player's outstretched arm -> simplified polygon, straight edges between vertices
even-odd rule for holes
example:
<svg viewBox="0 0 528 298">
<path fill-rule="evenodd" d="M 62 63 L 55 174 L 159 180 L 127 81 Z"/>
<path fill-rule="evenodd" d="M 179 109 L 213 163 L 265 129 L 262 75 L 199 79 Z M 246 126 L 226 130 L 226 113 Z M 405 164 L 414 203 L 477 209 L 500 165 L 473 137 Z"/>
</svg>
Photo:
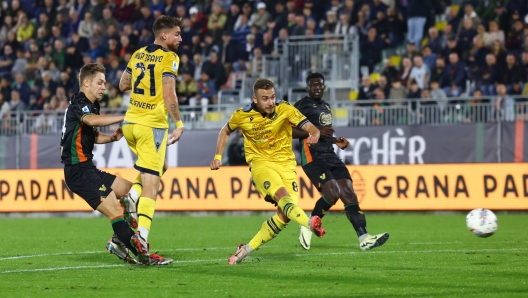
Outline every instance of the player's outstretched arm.
<svg viewBox="0 0 528 298">
<path fill-rule="evenodd" d="M 176 81 L 174 77 L 170 76 L 164 76 L 162 79 L 163 91 L 165 103 L 168 110 L 169 115 L 176 125 L 177 128 L 172 132 L 168 139 L 167 146 L 171 145 L 178 141 L 183 133 L 184 127 L 181 119 L 178 102 L 175 90 L 176 90 Z"/>
<path fill-rule="evenodd" d="M 319 129 L 309 122 L 307 122 L 301 127 L 299 127 L 303 130 L 309 133 L 309 135 L 307 139 L 306 139 L 309 146 L 317 143 L 319 139 L 320 135 L 320 133 Z"/>
<path fill-rule="evenodd" d="M 298 128 L 294 127 L 292 127 L 292 138 L 297 139 L 304 139 L 309 137 L 309 133 Z M 331 138 L 333 137 L 334 129 L 330 126 L 324 126 L 319 128 L 321 137 L 322 136 Z"/>
<path fill-rule="evenodd" d="M 132 75 L 126 71 L 123 71 L 122 76 L 119 83 L 119 89 L 123 92 L 127 91 L 132 89 L 132 86 L 131 81 Z"/>
<path fill-rule="evenodd" d="M 118 141 L 123 137 L 123 132 L 121 128 L 118 128 L 112 135 L 108 135 L 100 132 L 98 131 L 96 134 L 95 143 L 98 144 L 103 144 Z"/>
<path fill-rule="evenodd" d="M 83 123 L 93 127 L 97 127 L 111 125 L 111 124 L 123 122 L 124 118 L 124 116 L 107 116 L 101 115 L 89 114 L 82 117 L 81 120 Z"/>
<path fill-rule="evenodd" d="M 211 171 L 212 170 L 218 170 L 222 165 L 221 158 L 222 160 L 222 154 L 224 151 L 226 146 L 229 139 L 230 133 L 231 133 L 226 124 L 221 130 L 218 137 L 216 150 L 214 159 L 213 160 L 210 164 Z"/>
</svg>

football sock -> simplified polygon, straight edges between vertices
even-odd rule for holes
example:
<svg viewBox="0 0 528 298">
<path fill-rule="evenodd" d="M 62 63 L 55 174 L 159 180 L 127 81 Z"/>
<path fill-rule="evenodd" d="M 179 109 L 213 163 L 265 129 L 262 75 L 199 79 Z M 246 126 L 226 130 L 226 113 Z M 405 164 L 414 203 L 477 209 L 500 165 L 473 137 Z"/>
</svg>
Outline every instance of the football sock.
<svg viewBox="0 0 528 298">
<path fill-rule="evenodd" d="M 130 197 L 134 202 L 137 206 L 138 201 L 143 189 L 141 179 L 141 174 L 139 174 L 136 178 L 130 190 L 129 191 Z"/>
<path fill-rule="evenodd" d="M 137 212 L 138 212 L 138 230 L 142 238 L 146 241 L 148 240 L 148 236 L 150 229 L 155 210 L 156 201 L 150 198 L 145 197 L 141 197 L 139 201 Z"/>
<path fill-rule="evenodd" d="M 134 234 L 133 230 L 131 230 L 129 226 L 125 220 L 124 221 L 123 215 L 120 215 L 110 220 L 115 234 L 116 234 L 118 238 L 133 254 L 137 256 L 138 254 L 136 248 L 131 245 L 130 240 L 130 239 Z"/>
<path fill-rule="evenodd" d="M 249 243 L 252 250 L 255 250 L 262 245 L 268 242 L 277 236 L 286 225 L 279 217 L 278 214 L 276 214 L 263 223 L 260 230 L 253 238 Z"/>
<path fill-rule="evenodd" d="M 345 208 L 346 214 L 349 220 L 353 226 L 358 236 L 359 238 L 360 236 L 360 241 L 362 240 L 362 236 L 367 235 L 366 222 L 365 216 L 363 212 L 361 210 L 358 203 L 354 204 L 346 205 Z"/>
<path fill-rule="evenodd" d="M 329 204 L 323 196 L 317 201 L 311 214 L 312 218 L 314 216 L 319 216 L 317 217 L 323 218 L 324 216 L 327 212 L 332 206 L 333 205 Z"/>
<path fill-rule="evenodd" d="M 293 200 L 288 196 L 284 196 L 286 197 L 281 198 L 278 204 L 279 207 L 286 216 L 291 220 L 307 228 L 310 228 L 308 224 L 309 223 L 309 219 L 305 212 L 293 202 Z"/>
</svg>

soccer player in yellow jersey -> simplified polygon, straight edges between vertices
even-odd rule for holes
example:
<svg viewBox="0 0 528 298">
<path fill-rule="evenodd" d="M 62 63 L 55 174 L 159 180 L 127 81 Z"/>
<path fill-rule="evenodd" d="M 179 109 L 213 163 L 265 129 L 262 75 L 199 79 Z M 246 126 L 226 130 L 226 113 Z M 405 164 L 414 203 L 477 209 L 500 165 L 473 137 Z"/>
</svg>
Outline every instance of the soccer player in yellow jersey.
<svg viewBox="0 0 528 298">
<path fill-rule="evenodd" d="M 252 104 L 235 111 L 228 122 L 221 130 L 218 139 L 215 158 L 210 164 L 211 170 L 218 170 L 221 166 L 221 156 L 226 146 L 230 134 L 238 128 L 242 130 L 245 139 L 244 146 L 246 160 L 250 167 L 252 177 L 258 192 L 264 196 L 269 195 L 277 206 L 277 213 L 264 223 L 260 230 L 248 244 L 240 244 L 235 254 L 230 257 L 229 264 L 237 264 L 243 261 L 255 250 L 263 244 L 275 238 L 290 220 L 310 229 L 319 237 L 323 237 L 326 231 L 322 228 L 320 218 L 316 216 L 309 219 L 303 210 L 297 206 L 298 198 L 298 189 L 295 158 L 292 148 L 292 125 L 308 132 L 309 136 L 306 140 L 308 144 L 317 144 L 320 134 L 319 130 L 313 125 L 294 107 L 287 103 L 276 99 L 273 81 L 265 79 L 258 79 L 253 86 L 254 95 Z"/>
<path fill-rule="evenodd" d="M 138 249 L 140 262 L 147 265 L 150 259 L 148 237 L 155 210 L 156 198 L 160 183 L 160 178 L 164 171 L 166 148 L 180 139 L 184 129 L 180 116 L 176 94 L 176 80 L 179 64 L 179 58 L 176 53 L 181 40 L 181 29 L 182 25 L 180 19 L 167 16 L 160 16 L 153 23 L 154 43 L 139 49 L 133 54 L 121 79 L 120 84 L 121 91 L 132 90 L 130 104 L 124 119 L 123 132 L 129 146 L 138 157 L 135 167 L 140 173 L 134 184 L 137 192 L 142 193 L 137 206 L 138 224 L 138 231 L 131 239 L 131 243 Z M 168 138 L 168 129 L 169 125 L 167 113 L 176 124 L 176 128 Z"/>
</svg>

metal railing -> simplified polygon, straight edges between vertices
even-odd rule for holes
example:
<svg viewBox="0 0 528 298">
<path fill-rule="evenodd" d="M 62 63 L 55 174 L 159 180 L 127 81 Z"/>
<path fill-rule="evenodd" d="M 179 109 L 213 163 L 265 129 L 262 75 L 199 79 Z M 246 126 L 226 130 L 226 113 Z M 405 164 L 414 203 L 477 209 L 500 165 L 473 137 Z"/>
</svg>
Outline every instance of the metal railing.
<svg viewBox="0 0 528 298">
<path fill-rule="evenodd" d="M 523 97 L 506 97 L 500 100 L 494 99 L 452 98 L 440 103 L 426 99 L 418 100 L 371 100 L 343 101 L 330 103 L 333 113 L 333 126 L 374 126 L 419 125 L 423 124 L 432 125 L 446 125 L 460 123 L 489 123 L 519 121 L 528 121 L 528 101 Z M 0 135 L 45 134 L 61 133 L 64 116 L 64 111 L 21 111 L 0 119 Z M 239 104 L 220 104 L 208 106 L 205 110 L 200 107 L 181 107 L 181 114 L 187 130 L 209 129 L 220 129 L 227 121 L 232 113 L 242 105 Z M 125 113 L 126 109 L 103 109 L 101 114 L 116 114 L 121 115 Z M 98 128 L 103 132 L 112 132 L 116 126 Z M 172 130 L 175 125 L 170 121 Z"/>
</svg>

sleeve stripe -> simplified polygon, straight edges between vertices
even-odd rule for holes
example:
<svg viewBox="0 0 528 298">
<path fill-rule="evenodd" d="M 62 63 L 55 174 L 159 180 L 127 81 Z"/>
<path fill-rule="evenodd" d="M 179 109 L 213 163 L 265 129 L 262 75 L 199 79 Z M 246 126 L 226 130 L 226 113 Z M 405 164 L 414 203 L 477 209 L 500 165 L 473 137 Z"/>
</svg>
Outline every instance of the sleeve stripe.
<svg viewBox="0 0 528 298">
<path fill-rule="evenodd" d="M 306 117 L 305 119 L 298 123 L 297 127 L 300 128 L 305 125 L 305 124 L 310 122 Z"/>
<path fill-rule="evenodd" d="M 226 123 L 226 125 L 229 131 L 232 132 L 235 130 L 231 129 L 231 126 L 230 128 L 229 123 Z"/>
<path fill-rule="evenodd" d="M 131 74 L 132 72 L 131 68 L 127 67 L 126 67 L 125 71 Z"/>
<path fill-rule="evenodd" d="M 177 78 L 175 74 L 169 72 L 165 72 L 161 75 L 164 77 L 166 76 L 173 77 L 176 81 L 177 79 Z"/>
</svg>

